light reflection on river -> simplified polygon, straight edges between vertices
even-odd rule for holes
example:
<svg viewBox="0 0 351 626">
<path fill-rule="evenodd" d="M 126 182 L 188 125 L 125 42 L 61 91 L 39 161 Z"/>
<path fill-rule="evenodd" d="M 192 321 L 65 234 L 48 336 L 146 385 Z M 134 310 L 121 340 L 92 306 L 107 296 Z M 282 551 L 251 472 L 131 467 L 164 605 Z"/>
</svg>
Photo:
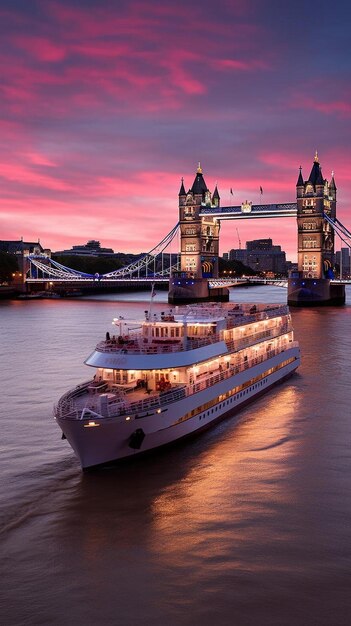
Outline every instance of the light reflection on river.
<svg viewBox="0 0 351 626">
<path fill-rule="evenodd" d="M 232 624 L 345 626 L 350 623 L 351 544 L 350 539 L 351 505 L 351 297 L 344 308 L 292 310 L 295 333 L 302 347 L 303 363 L 296 376 L 241 411 L 239 421 L 229 418 L 193 440 L 158 453 L 146 459 L 83 475 L 67 442 L 60 440 L 60 432 L 51 417 L 52 403 L 69 387 L 90 376 L 82 362 L 110 327 L 113 316 L 142 316 L 149 303 L 140 292 L 97 302 L 91 299 L 0 303 L 0 315 L 3 330 L 0 342 L 1 382 L 0 500 L 2 559 L 1 608 L 5 625 L 36 624 L 148 624 L 193 625 Z M 235 290 L 235 300 L 284 302 L 285 292 L 279 288 L 258 287 Z M 165 307 L 166 293 L 158 293 L 154 306 L 158 309 Z"/>
</svg>

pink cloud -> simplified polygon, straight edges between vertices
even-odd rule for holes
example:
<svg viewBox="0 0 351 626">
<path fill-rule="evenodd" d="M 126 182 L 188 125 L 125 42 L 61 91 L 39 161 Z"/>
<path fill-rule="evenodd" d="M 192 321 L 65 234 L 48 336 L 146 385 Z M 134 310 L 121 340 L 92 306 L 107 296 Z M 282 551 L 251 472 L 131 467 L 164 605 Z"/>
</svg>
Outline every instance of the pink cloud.
<svg viewBox="0 0 351 626">
<path fill-rule="evenodd" d="M 209 71 L 217 71 L 217 78 L 228 71 L 251 72 L 265 67 L 264 53 L 258 58 L 260 26 L 242 19 L 243 5 L 237 2 L 235 7 L 227 6 L 232 16 L 240 15 L 240 22 L 224 22 L 211 19 L 204 11 L 200 12 L 194 7 L 188 5 L 186 19 L 176 5 L 138 2 L 127 4 L 117 10 L 96 6 L 93 10 L 59 2 L 45 4 L 43 21 L 36 23 L 28 17 L 28 33 L 21 27 L 21 34 L 12 36 L 10 32 L 5 35 L 6 53 L 0 61 L 3 68 L 3 105 L 10 115 L 24 117 L 29 115 L 52 118 L 80 116 L 82 110 L 98 112 L 105 109 L 116 112 L 127 110 L 146 115 L 186 112 L 187 106 L 197 100 L 200 108 L 204 106 L 201 97 L 215 92 L 213 77 L 209 77 Z"/>
<path fill-rule="evenodd" d="M 314 111 L 330 116 L 334 115 L 341 118 L 346 118 L 350 117 L 351 111 L 351 100 L 348 85 L 337 79 L 326 85 L 325 80 L 315 79 L 312 85 L 303 85 L 300 89 L 301 93 L 298 96 L 294 95 L 289 102 L 292 109 L 302 109 Z M 316 92 L 316 96 L 304 95 L 305 92 L 311 92 L 311 90 Z M 335 98 L 335 93 L 338 93 L 339 98 Z"/>
<path fill-rule="evenodd" d="M 338 100 L 334 101 L 326 102 L 317 101 L 311 98 L 306 98 L 301 101 L 302 107 L 311 109 L 329 115 L 333 114 L 337 114 L 343 117 L 350 117 L 351 113 L 351 105 L 350 101 L 344 101 Z"/>
<path fill-rule="evenodd" d="M 44 154 L 36 152 L 26 152 L 28 153 L 23 153 L 23 157 L 27 160 L 34 165 L 37 165 L 51 167 L 55 167 L 56 165 L 54 161 L 50 158 L 49 158 Z"/>
<path fill-rule="evenodd" d="M 260 69 L 268 69 L 268 64 L 260 60 L 250 59 L 252 60 L 226 59 L 218 59 L 212 62 L 212 66 L 216 69 L 232 71 L 250 71 Z"/>
<path fill-rule="evenodd" d="M 72 189 L 71 185 L 67 182 L 63 180 L 57 179 L 39 172 L 20 164 L 14 164 L 0 161 L 0 177 L 6 181 L 11 182 L 17 182 L 22 185 L 39 186 L 47 190 L 53 190 L 60 191 Z"/>
<path fill-rule="evenodd" d="M 27 36 L 15 37 L 11 41 L 18 49 L 22 50 L 39 61 L 44 62 L 55 62 L 62 61 L 66 56 L 66 50 L 62 43 L 56 44 L 52 41 L 46 38 L 38 36 L 26 35 Z"/>
</svg>

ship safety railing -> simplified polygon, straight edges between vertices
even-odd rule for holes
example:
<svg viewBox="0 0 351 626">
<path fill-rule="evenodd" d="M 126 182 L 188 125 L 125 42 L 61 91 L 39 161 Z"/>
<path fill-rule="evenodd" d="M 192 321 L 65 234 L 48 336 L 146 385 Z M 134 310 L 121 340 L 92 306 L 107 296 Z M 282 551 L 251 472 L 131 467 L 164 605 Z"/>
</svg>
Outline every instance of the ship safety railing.
<svg viewBox="0 0 351 626">
<path fill-rule="evenodd" d="M 228 316 L 228 328 L 232 328 L 245 325 L 249 323 L 264 321 L 275 317 L 284 316 L 288 314 L 288 308 L 285 304 L 274 308 L 268 308 L 263 311 L 260 311 L 249 315 L 245 314 L 240 315 L 240 309 L 233 314 Z"/>
<path fill-rule="evenodd" d="M 162 392 L 157 395 L 141 401 L 129 403 L 125 403 L 122 408 L 120 404 L 115 407 L 113 402 L 109 406 L 108 412 L 110 417 L 113 415 L 124 415 L 144 413 L 153 409 L 160 408 L 206 389 L 233 376 L 267 360 L 283 352 L 288 348 L 297 347 L 299 343 L 291 341 L 286 341 L 279 347 L 270 350 L 264 354 L 231 365 L 228 369 L 220 371 L 216 371 L 195 382 L 191 386 L 181 385 L 169 391 Z"/>
<path fill-rule="evenodd" d="M 273 339 L 281 335 L 287 334 L 293 330 L 292 323 L 290 319 L 289 322 L 274 328 L 261 331 L 245 336 L 241 338 L 231 339 L 226 340 L 226 344 L 229 351 L 236 351 L 246 347 L 249 347 L 256 344 L 260 340 Z"/>
<path fill-rule="evenodd" d="M 175 402 L 206 389 L 237 374 L 266 361 L 290 348 L 298 347 L 298 342 L 292 341 L 284 341 L 281 345 L 255 357 L 236 363 L 231 364 L 228 369 L 219 370 L 215 370 L 208 375 L 204 375 L 190 385 L 181 384 L 176 387 L 145 399 L 134 402 L 122 401 L 119 399 L 108 404 L 106 413 L 102 416 L 98 411 L 98 404 L 86 405 L 80 412 L 78 409 L 66 411 L 67 404 L 61 404 L 62 398 L 57 409 L 57 414 L 66 419 L 82 419 L 85 417 L 91 416 L 97 419 L 102 419 L 108 417 L 119 417 L 124 420 L 128 415 L 137 419 L 145 416 L 144 414 Z M 83 386 L 82 384 L 72 392 L 67 392 L 66 397 L 71 393 L 71 398 L 77 398 L 77 394 Z M 89 383 L 85 383 L 85 390 Z"/>
<path fill-rule="evenodd" d="M 58 403 L 54 405 L 54 415 L 60 417 L 69 417 L 72 413 L 72 418 L 77 418 L 80 414 L 76 402 L 78 398 L 86 393 L 88 387 L 92 381 L 90 380 L 77 385 L 74 389 L 67 392 L 59 399 Z"/>
<path fill-rule="evenodd" d="M 96 350 L 106 353 L 115 352 L 123 354 L 130 353 L 145 354 L 149 355 L 156 354 L 186 351 L 206 346 L 223 340 L 222 336 L 218 333 L 210 334 L 203 337 L 187 337 L 186 341 L 181 337 L 177 338 L 167 337 L 169 338 L 147 340 L 144 335 L 139 332 L 126 337 L 119 341 L 116 339 L 102 341 L 97 344 Z M 242 317 L 239 315 L 228 320 L 228 329 L 243 326 L 252 323 L 267 320 L 276 317 L 286 315 L 288 311 L 287 306 L 281 306 L 256 313 L 249 316 L 246 315 Z M 191 325 L 191 319 L 187 322 Z"/>
<path fill-rule="evenodd" d="M 222 341 L 222 339 L 218 333 L 214 333 L 203 337 L 188 337 L 184 342 L 184 337 L 174 338 L 171 337 L 160 339 L 145 340 L 144 336 L 135 337 L 131 340 L 125 339 L 124 343 L 120 343 L 111 341 L 102 341 L 97 344 L 96 349 L 100 352 L 117 352 L 122 354 L 131 353 L 152 355 L 153 354 L 169 353 L 186 351 Z"/>
</svg>

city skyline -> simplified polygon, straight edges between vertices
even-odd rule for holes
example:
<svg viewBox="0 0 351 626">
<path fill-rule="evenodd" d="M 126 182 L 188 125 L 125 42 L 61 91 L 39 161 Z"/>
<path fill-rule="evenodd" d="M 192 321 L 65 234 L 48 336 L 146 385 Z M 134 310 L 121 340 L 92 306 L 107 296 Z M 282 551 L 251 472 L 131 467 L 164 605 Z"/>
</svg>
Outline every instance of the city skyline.
<svg viewBox="0 0 351 626">
<path fill-rule="evenodd" d="M 351 56 L 348 29 L 349 4 L 339 1 L 332 7 L 322 0 L 317 10 L 301 1 L 288 3 L 249 1 L 202 3 L 180 1 L 176 6 L 168 2 L 106 2 L 103 6 L 95 1 L 27 2 L 3 0 L 1 8 L 2 113 L 0 123 L 0 222 L 2 239 L 40 239 L 44 246 L 53 249 L 69 248 L 80 240 L 99 239 L 103 246 L 134 253 L 150 249 L 172 229 L 178 218 L 178 193 L 182 176 L 187 190 L 192 184 L 199 160 L 211 192 L 217 182 L 222 205 L 267 202 L 294 202 L 299 165 L 306 179 L 311 169 L 314 155 L 317 149 L 324 177 L 329 180 L 333 169 L 338 190 L 337 215 L 349 229 L 351 225 L 348 209 L 351 198 L 351 182 L 348 176 L 350 152 L 346 128 L 351 116 L 349 77 Z M 238 227 L 241 241 L 269 237 L 280 242 L 291 261 L 296 259 L 296 222 L 291 218 L 223 223 L 220 238 L 220 255 L 236 246 Z"/>
</svg>

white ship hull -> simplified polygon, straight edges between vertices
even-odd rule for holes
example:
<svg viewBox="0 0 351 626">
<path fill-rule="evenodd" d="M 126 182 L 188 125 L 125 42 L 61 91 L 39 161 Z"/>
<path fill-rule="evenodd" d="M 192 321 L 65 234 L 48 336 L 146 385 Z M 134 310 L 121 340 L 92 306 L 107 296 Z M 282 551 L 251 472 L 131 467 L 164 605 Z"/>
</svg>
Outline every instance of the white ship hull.
<svg viewBox="0 0 351 626">
<path fill-rule="evenodd" d="M 204 429 L 219 420 L 236 414 L 242 406 L 292 374 L 300 364 L 300 353 L 297 344 L 293 344 L 288 349 L 270 358 L 198 392 L 171 403 L 140 417 L 132 416 L 105 417 L 92 422 L 90 418 L 72 419 L 56 416 L 57 421 L 84 469 L 135 456 L 171 443 Z M 137 431 L 136 445 L 131 445 L 134 435 Z M 234 389 L 241 387 L 240 391 L 235 394 Z"/>
</svg>

